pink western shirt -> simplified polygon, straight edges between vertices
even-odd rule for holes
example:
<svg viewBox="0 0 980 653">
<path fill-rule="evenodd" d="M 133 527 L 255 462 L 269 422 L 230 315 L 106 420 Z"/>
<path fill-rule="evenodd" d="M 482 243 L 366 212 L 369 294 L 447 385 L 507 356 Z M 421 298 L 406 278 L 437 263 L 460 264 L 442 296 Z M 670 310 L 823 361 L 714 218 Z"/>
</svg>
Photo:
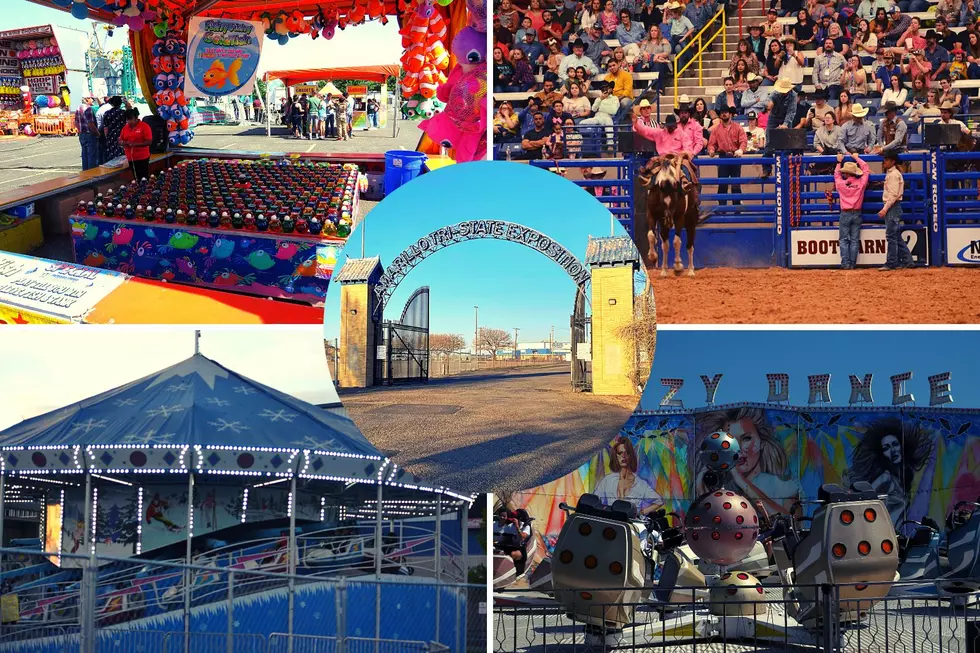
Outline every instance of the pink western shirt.
<svg viewBox="0 0 980 653">
<path fill-rule="evenodd" d="M 656 143 L 657 153 L 662 156 L 668 154 L 678 154 L 682 152 L 688 152 L 694 157 L 704 148 L 704 141 L 702 129 L 698 123 L 689 120 L 686 127 L 679 124 L 672 133 L 663 127 L 649 127 L 641 121 L 634 122 L 634 130 L 642 136 Z"/>
<path fill-rule="evenodd" d="M 836 166 L 834 175 L 836 188 L 838 192 L 841 211 L 847 211 L 860 210 L 863 204 L 864 193 L 868 184 L 870 171 L 869 166 L 862 160 L 858 160 L 858 165 L 864 174 L 859 177 L 849 176 L 845 178 L 841 173 L 841 163 Z"/>
</svg>

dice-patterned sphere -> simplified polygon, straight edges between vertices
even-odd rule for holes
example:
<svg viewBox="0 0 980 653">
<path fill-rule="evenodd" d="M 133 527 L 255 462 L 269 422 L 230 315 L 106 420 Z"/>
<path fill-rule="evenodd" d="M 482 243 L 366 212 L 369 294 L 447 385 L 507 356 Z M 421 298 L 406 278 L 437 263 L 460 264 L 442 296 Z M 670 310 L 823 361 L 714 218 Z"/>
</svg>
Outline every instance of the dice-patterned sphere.
<svg viewBox="0 0 980 653">
<path fill-rule="evenodd" d="M 698 557 L 707 562 L 717 564 L 730 565 L 743 559 L 750 553 L 757 540 L 759 528 L 758 515 L 748 499 L 723 488 L 704 494 L 693 502 L 685 516 L 685 526 L 687 543 Z"/>
<path fill-rule="evenodd" d="M 740 446 L 738 440 L 727 432 L 717 431 L 707 436 L 702 442 L 699 453 L 702 461 L 706 468 L 715 472 L 727 472 L 732 470 L 737 463 L 740 453 Z"/>
<path fill-rule="evenodd" d="M 709 592 L 709 609 L 712 614 L 719 616 L 753 616 L 765 614 L 768 610 L 768 604 L 761 602 L 765 598 L 763 587 L 759 580 L 750 574 L 740 571 L 733 571 L 724 573 L 716 584 L 712 585 Z"/>
</svg>

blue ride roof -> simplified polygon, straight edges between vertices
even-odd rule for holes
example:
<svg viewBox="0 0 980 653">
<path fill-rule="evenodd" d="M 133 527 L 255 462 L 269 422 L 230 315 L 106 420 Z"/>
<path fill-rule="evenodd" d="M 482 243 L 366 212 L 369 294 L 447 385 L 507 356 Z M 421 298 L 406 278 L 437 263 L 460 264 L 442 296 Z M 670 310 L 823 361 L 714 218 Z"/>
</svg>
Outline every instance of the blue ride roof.
<svg viewBox="0 0 980 653">
<path fill-rule="evenodd" d="M 383 457 L 348 418 L 333 414 L 236 373 L 200 354 L 159 372 L 76 403 L 24 421 L 0 432 L 0 446 L 39 447 L 109 446 L 138 448 L 183 445 L 284 448 L 325 450 L 333 453 Z"/>
</svg>

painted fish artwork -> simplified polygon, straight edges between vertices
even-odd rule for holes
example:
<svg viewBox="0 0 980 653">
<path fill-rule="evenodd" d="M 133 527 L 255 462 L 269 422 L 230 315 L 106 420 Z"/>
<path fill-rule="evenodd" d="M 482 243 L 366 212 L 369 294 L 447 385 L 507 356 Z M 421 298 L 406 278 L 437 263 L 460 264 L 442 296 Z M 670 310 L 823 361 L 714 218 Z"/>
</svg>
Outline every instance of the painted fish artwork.
<svg viewBox="0 0 980 653">
<path fill-rule="evenodd" d="M 169 282 L 183 283 L 255 295 L 296 300 L 322 307 L 336 258 L 337 245 L 312 245 L 308 238 L 293 240 L 280 233 L 268 236 L 251 232 L 243 234 L 201 228 L 191 229 L 156 225 L 153 229 L 142 229 L 136 225 L 88 216 L 70 219 L 76 261 L 90 266 L 121 271 L 140 277 Z"/>
<path fill-rule="evenodd" d="M 239 87 L 241 84 L 239 80 L 238 75 L 243 63 L 241 59 L 236 59 L 230 62 L 227 67 L 222 60 L 218 59 L 212 63 L 210 68 L 204 73 L 204 85 L 208 89 L 220 90 L 229 84 L 233 87 Z"/>
</svg>

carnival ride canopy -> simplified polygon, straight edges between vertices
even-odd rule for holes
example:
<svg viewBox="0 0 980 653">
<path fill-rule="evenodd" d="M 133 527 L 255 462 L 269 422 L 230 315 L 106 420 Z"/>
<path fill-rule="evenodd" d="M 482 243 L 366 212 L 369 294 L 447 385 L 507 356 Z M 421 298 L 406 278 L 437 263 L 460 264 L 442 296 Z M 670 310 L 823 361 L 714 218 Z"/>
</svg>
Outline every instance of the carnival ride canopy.
<svg viewBox="0 0 980 653">
<path fill-rule="evenodd" d="M 331 413 L 240 375 L 197 353 L 192 357 L 161 371 L 82 401 L 24 421 L 0 433 L 0 446 L 30 449 L 80 446 L 142 448 L 185 446 L 252 448 L 319 449 L 342 455 L 379 459 L 383 457 L 366 439 L 348 418 Z M 6 459 L 7 467 L 20 467 Z"/>
<path fill-rule="evenodd" d="M 265 81 L 282 80 L 287 87 L 306 82 L 349 79 L 383 83 L 390 77 L 398 78 L 400 74 L 400 67 L 397 63 L 392 65 L 357 66 L 330 68 L 269 71 L 265 75 Z"/>
</svg>

